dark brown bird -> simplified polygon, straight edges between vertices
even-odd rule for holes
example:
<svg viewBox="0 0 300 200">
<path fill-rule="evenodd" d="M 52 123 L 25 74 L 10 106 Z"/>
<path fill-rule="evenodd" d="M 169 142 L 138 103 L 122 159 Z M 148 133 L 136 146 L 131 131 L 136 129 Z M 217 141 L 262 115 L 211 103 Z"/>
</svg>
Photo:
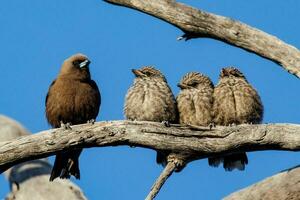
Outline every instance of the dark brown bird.
<svg viewBox="0 0 300 200">
<path fill-rule="evenodd" d="M 100 93 L 96 84 L 91 78 L 89 70 L 89 66 L 90 62 L 86 56 L 81 54 L 76 54 L 65 60 L 57 77 L 50 86 L 46 99 L 46 116 L 48 121 L 54 129 L 62 125 L 71 124 L 73 125 L 85 123 L 89 121 L 94 121 L 98 114 L 101 100 Z M 80 179 L 79 162 L 78 160 L 82 149 L 76 149 L 78 150 L 67 151 L 57 154 L 49 181 L 51 181 L 60 176 L 60 178 L 70 178 L 70 174 L 77 178 L 75 179 Z"/>
<path fill-rule="evenodd" d="M 175 99 L 173 94 L 163 74 L 158 70 L 153 67 L 146 66 L 139 69 L 133 69 L 132 71 L 135 75 L 135 79 L 133 84 L 128 91 L 126 96 L 124 108 L 124 112 L 126 119 L 132 120 L 145 121 L 164 122 L 177 123 L 178 119 L 178 113 Z M 157 157 L 157 163 L 165 165 L 166 163 L 166 153 L 162 152 L 158 152 Z"/>
<path fill-rule="evenodd" d="M 243 124 L 257 124 L 262 122 L 263 116 L 263 106 L 260 98 L 258 94 L 254 88 L 249 84 L 242 72 L 237 69 L 233 67 L 222 68 L 220 75 L 219 82 L 214 91 L 214 100 L 213 111 L 214 121 L 216 125 L 220 125 L 225 126 Z M 240 170 L 244 170 L 246 165 L 248 161 L 246 153 L 240 153 L 236 154 L 233 154 L 226 156 L 223 158 L 209 158 L 209 164 L 213 166 L 218 166 L 223 160 L 223 165 L 226 171 L 231 171 L 236 168 Z"/>
<path fill-rule="evenodd" d="M 213 97 L 213 93 L 214 87 L 212 81 L 206 76 L 202 74 L 195 72 L 190 72 L 183 77 L 178 85 L 181 89 L 176 99 L 178 107 L 179 115 L 179 120 L 181 124 L 185 124 L 203 126 L 209 126 L 213 122 L 212 115 Z"/>
</svg>

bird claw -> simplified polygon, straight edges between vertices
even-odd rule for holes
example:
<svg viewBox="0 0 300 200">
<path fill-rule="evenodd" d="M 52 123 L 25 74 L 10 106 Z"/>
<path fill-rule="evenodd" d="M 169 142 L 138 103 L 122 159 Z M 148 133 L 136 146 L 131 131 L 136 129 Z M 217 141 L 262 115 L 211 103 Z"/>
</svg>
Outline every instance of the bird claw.
<svg viewBox="0 0 300 200">
<path fill-rule="evenodd" d="M 177 37 L 176 41 L 177 39 L 177 41 L 184 40 L 185 39 L 184 35 Z"/>
<path fill-rule="evenodd" d="M 214 122 L 211 122 L 210 124 L 209 122 L 209 126 L 208 124 L 210 131 L 211 129 L 216 127 L 216 124 Z"/>
<path fill-rule="evenodd" d="M 91 119 L 86 122 L 89 124 L 94 125 L 95 121 L 95 119 Z"/>
<path fill-rule="evenodd" d="M 236 123 L 232 123 L 228 125 L 231 127 L 236 126 L 238 125 Z"/>
<path fill-rule="evenodd" d="M 193 38 L 200 37 L 200 35 L 195 36 L 197 35 L 190 33 L 185 33 L 181 36 L 177 37 L 177 41 L 181 41 L 182 40 L 187 41 Z"/>
<path fill-rule="evenodd" d="M 60 121 L 60 125 L 61 123 L 60 127 L 66 130 L 72 130 L 71 125 L 72 124 L 68 122 L 66 123 L 62 123 L 64 122 Z"/>
<path fill-rule="evenodd" d="M 168 121 L 162 121 L 162 125 L 163 123 L 166 127 L 170 127 L 170 122 Z"/>
</svg>

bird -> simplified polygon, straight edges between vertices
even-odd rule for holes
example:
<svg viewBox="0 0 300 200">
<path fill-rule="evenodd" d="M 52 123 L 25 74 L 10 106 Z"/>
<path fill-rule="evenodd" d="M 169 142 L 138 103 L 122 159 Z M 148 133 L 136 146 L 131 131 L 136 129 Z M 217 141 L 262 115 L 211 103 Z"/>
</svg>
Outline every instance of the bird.
<svg viewBox="0 0 300 200">
<path fill-rule="evenodd" d="M 177 86 L 181 89 L 176 99 L 178 108 L 179 116 L 179 123 L 182 124 L 201 126 L 210 126 L 213 121 L 212 114 L 213 98 L 214 86 L 210 78 L 203 74 L 196 72 L 189 72 L 181 79 Z"/>
<path fill-rule="evenodd" d="M 131 69 L 135 77 L 133 84 L 129 89 L 127 93 L 125 98 L 124 111 L 125 118 L 129 120 L 144 121 L 163 122 L 167 125 L 170 123 L 178 123 L 178 112 L 175 98 L 170 88 L 164 75 L 158 70 L 151 66 L 145 66 L 138 69 Z M 166 152 L 158 151 L 156 160 L 158 164 L 162 164 L 164 167 L 167 163 Z"/>
<path fill-rule="evenodd" d="M 45 103 L 46 107 L 45 112 L 48 123 L 54 128 L 64 127 L 65 128 L 70 128 L 70 125 L 80 124 L 90 122 L 94 122 L 98 114 L 101 102 L 100 92 L 95 81 L 92 80 L 89 69 L 90 60 L 85 55 L 78 53 L 66 59 L 63 63 L 57 77 L 50 86 L 47 94 Z M 80 180 L 79 157 L 83 149 L 76 149 L 74 150 L 68 150 L 63 152 L 57 153 L 52 171 L 49 180 L 52 181 L 57 177 L 64 178 L 70 178 L 71 175 Z"/>
<path fill-rule="evenodd" d="M 219 77 L 219 81 L 214 90 L 213 116 L 215 125 L 228 126 L 243 124 L 258 124 L 262 122 L 263 118 L 263 105 L 260 97 L 258 93 L 249 83 L 244 75 L 240 70 L 235 67 L 226 67 L 221 70 Z M 209 165 L 217 167 L 222 161 L 224 167 L 226 171 L 232 171 L 233 169 L 244 170 L 247 163 L 248 165 L 248 159 L 246 153 L 235 153 L 221 157 L 215 157 L 209 158 Z"/>
<path fill-rule="evenodd" d="M 177 85 L 180 89 L 180 91 L 176 98 L 178 108 L 179 116 L 179 124 L 202 126 L 207 126 L 211 127 L 213 124 L 212 111 L 214 86 L 210 78 L 203 74 L 196 72 L 190 72 L 184 75 L 180 81 Z"/>
</svg>

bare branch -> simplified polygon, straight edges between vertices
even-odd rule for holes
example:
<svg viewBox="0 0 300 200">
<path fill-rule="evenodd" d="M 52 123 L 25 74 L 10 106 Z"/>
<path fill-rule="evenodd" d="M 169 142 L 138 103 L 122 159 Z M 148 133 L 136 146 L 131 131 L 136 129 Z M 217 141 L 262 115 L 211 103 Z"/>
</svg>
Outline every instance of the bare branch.
<svg viewBox="0 0 300 200">
<path fill-rule="evenodd" d="M 2 169 L 12 166 L 21 162 L 32 160 L 49 156 L 61 151 L 79 148 L 84 148 L 110 146 L 124 145 L 141 147 L 170 152 L 180 155 L 194 156 L 189 161 L 227 153 L 266 150 L 279 150 L 300 151 L 300 125 L 286 124 L 241 125 L 233 127 L 218 127 L 211 130 L 207 127 L 191 128 L 178 125 L 173 125 L 170 127 L 166 127 L 160 123 L 151 122 L 115 121 L 109 121 L 107 122 L 98 122 L 93 125 L 87 124 L 72 126 L 72 130 L 55 129 L 44 131 L 33 135 L 21 137 L 14 140 L 0 143 L 0 168 Z"/>
<path fill-rule="evenodd" d="M 254 184 L 246 188 L 239 191 L 235 192 L 228 196 L 223 199 L 226 200 L 241 200 L 239 199 L 248 200 L 255 200 L 262 199 L 266 200 L 281 199 L 300 199 L 300 166 L 296 166 L 296 167 L 286 170 L 282 172 L 271 177 L 269 177 L 260 182 Z"/>
<path fill-rule="evenodd" d="M 166 181 L 172 174 L 174 171 L 176 167 L 175 163 L 173 162 L 168 162 L 168 163 L 161 174 L 157 179 L 156 181 L 151 188 L 150 192 L 147 196 L 145 200 L 153 200 L 159 192 L 161 188 Z"/>
<path fill-rule="evenodd" d="M 159 192 L 161 188 L 169 177 L 171 176 L 174 171 L 178 172 L 181 171 L 186 164 L 185 160 L 186 161 L 188 157 L 184 156 L 184 157 L 181 156 L 176 154 L 170 153 L 167 158 L 167 164 L 164 169 L 151 188 L 150 193 L 147 195 L 146 200 L 153 200 Z"/>
<path fill-rule="evenodd" d="M 40 159 L 38 160 L 30 161 L 22 163 L 11 168 L 4 173 L 5 176 L 9 183 L 11 191 L 6 197 L 5 200 L 24 200 L 28 199 L 51 200 L 62 199 L 83 200 L 87 199 L 79 187 L 73 183 L 69 180 L 58 179 L 53 182 L 49 182 L 49 178 L 52 167 L 46 159 Z M 23 126 L 14 120 L 0 114 L 0 140 L 1 142 L 17 138 L 21 136 L 26 136 L 30 134 Z"/>
<path fill-rule="evenodd" d="M 201 37 L 213 38 L 241 48 L 273 61 L 281 66 L 290 73 L 300 78 L 300 53 L 298 49 L 291 45 L 285 43 L 276 37 L 257 29 L 235 20 L 225 17 L 202 11 L 197 9 L 172 0 L 103 0 L 106 2 L 131 8 L 153 16 L 165 21 L 181 29 L 186 34 L 182 37 L 186 39 Z"/>
</svg>

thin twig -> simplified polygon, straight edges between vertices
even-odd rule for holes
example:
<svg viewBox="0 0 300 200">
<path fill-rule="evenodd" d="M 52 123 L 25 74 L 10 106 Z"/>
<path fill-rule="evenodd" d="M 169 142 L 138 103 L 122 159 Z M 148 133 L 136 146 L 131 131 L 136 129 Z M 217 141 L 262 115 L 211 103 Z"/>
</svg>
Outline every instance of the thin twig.
<svg viewBox="0 0 300 200">
<path fill-rule="evenodd" d="M 147 195 L 146 200 L 153 200 L 156 196 L 166 181 L 172 174 L 176 168 L 176 164 L 173 162 L 168 162 L 166 166 L 160 175 L 157 179 L 156 181 L 152 186 L 149 194 Z"/>
</svg>

